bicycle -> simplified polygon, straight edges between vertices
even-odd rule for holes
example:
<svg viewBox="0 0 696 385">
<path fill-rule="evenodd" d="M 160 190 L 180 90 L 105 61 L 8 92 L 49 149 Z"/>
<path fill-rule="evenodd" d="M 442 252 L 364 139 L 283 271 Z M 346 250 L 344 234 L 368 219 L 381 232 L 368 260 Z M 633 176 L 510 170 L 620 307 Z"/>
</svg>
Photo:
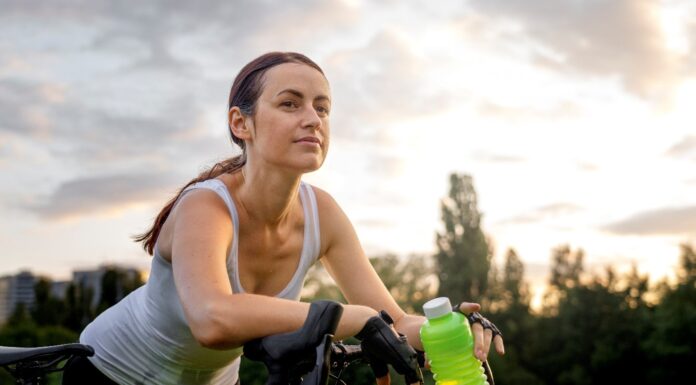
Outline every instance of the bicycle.
<svg viewBox="0 0 696 385">
<path fill-rule="evenodd" d="M 7 370 L 15 379 L 17 384 L 24 385 L 40 385 L 44 384 L 46 375 L 50 373 L 62 371 L 69 360 L 75 357 L 85 357 L 94 355 L 94 349 L 89 346 L 77 343 L 39 347 L 24 348 L 20 347 L 8 347 L 0 346 L 0 366 Z"/>
<path fill-rule="evenodd" d="M 263 362 L 268 370 L 269 375 L 266 385 L 327 385 L 332 378 L 336 384 L 346 384 L 341 379 L 341 375 L 347 367 L 353 364 L 366 362 L 360 345 L 343 344 L 342 342 L 333 342 L 333 337 L 343 310 L 341 305 L 332 301 L 318 301 L 312 303 L 307 319 L 301 328 L 293 332 L 274 335 L 251 341 L 244 346 L 244 354 L 250 359 Z M 69 360 L 75 357 L 85 357 L 94 355 L 94 349 L 87 345 L 74 343 L 70 344 L 30 348 L 0 347 L 0 367 L 4 368 L 22 385 L 43 385 L 47 374 L 62 371 Z M 489 385 L 494 385 L 492 371 L 485 361 L 484 366 Z"/>
</svg>

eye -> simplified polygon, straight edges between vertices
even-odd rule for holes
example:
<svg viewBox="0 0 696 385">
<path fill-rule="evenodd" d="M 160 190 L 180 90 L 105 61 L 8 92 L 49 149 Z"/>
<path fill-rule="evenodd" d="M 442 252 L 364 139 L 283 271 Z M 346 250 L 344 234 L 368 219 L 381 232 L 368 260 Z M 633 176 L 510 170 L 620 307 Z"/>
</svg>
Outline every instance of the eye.
<svg viewBox="0 0 696 385">
<path fill-rule="evenodd" d="M 283 107 L 292 108 L 297 108 L 298 104 L 295 101 L 291 100 L 282 101 L 280 105 Z"/>
<path fill-rule="evenodd" d="M 320 114 L 327 115 L 329 114 L 330 110 L 328 107 L 322 106 L 317 106 L 316 109 Z"/>
</svg>

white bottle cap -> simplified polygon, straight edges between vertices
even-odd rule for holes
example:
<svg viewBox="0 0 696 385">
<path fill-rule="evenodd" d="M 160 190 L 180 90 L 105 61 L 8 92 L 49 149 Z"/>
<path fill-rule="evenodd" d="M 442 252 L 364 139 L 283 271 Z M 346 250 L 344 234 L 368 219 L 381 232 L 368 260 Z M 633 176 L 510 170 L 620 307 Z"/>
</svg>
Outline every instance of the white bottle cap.
<svg viewBox="0 0 696 385">
<path fill-rule="evenodd" d="M 440 317 L 448 314 L 452 312 L 452 306 L 449 298 L 445 297 L 439 297 L 426 302 L 423 306 L 423 308 L 425 315 L 428 319 L 432 319 Z"/>
</svg>

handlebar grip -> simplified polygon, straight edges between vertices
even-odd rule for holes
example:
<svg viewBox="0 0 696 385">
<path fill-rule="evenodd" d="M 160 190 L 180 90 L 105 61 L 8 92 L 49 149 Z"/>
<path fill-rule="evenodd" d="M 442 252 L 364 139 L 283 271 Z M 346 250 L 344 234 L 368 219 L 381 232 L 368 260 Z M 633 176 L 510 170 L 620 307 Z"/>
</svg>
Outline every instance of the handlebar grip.
<svg viewBox="0 0 696 385">
<path fill-rule="evenodd" d="M 244 354 L 250 359 L 264 362 L 269 372 L 269 378 L 267 384 L 288 384 L 292 378 L 299 378 L 314 369 L 323 354 L 317 354 L 317 348 L 323 344 L 329 347 L 344 308 L 338 303 L 333 301 L 315 301 L 310 306 L 309 313 L 305 322 L 301 328 L 292 332 L 273 335 L 253 340 L 244 345 Z M 330 342 L 326 345 L 327 337 Z"/>
</svg>

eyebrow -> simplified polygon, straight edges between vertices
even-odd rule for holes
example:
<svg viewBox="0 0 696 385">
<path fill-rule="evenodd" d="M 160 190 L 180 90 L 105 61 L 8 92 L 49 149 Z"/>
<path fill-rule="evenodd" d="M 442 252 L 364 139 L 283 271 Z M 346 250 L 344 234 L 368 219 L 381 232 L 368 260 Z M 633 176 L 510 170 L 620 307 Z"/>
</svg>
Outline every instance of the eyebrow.
<svg viewBox="0 0 696 385">
<path fill-rule="evenodd" d="M 294 95 L 300 98 L 304 98 L 304 96 L 301 92 L 294 89 L 288 88 L 290 89 L 285 89 L 277 93 L 276 96 L 280 95 L 284 93 L 289 93 Z M 329 97 L 325 95 L 319 95 L 313 99 L 316 100 L 325 100 L 329 102 L 331 101 Z"/>
</svg>

